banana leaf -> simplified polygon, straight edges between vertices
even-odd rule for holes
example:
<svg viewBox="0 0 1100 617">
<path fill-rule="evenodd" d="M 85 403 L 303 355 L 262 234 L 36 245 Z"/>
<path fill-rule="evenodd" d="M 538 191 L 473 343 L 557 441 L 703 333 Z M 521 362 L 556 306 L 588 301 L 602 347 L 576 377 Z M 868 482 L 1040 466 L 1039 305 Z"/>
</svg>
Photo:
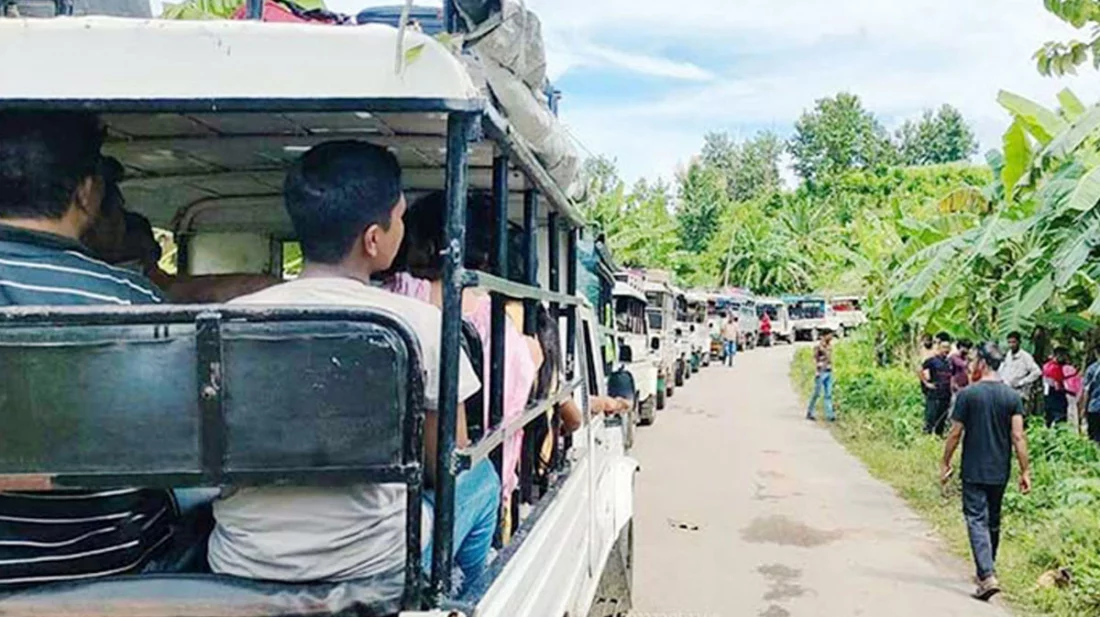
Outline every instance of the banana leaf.
<svg viewBox="0 0 1100 617">
<path fill-rule="evenodd" d="M 1002 90 L 998 96 L 998 102 L 1021 121 L 1028 132 L 1041 144 L 1045 146 L 1051 142 L 1055 136 L 1065 131 L 1068 125 L 1054 112 L 1024 97 Z"/>
</svg>

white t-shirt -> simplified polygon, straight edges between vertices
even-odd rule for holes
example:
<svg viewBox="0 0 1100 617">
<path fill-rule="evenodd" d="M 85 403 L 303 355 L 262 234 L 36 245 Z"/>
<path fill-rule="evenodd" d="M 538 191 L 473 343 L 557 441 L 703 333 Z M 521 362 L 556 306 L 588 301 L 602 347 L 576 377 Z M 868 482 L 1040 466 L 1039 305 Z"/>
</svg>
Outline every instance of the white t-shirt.
<svg viewBox="0 0 1100 617">
<path fill-rule="evenodd" d="M 405 519 L 406 489 L 402 483 L 334 488 L 270 487 L 229 490 L 214 504 L 215 528 L 209 542 L 209 563 L 214 572 L 255 579 L 288 581 L 346 580 L 399 573 L 405 566 Z M 303 278 L 236 299 L 233 304 L 366 307 L 388 310 L 406 322 L 419 339 L 425 376 L 425 408 L 437 409 L 439 384 L 441 312 L 432 305 L 366 285 L 351 278 L 327 278 Z M 458 398 L 462 402 L 477 392 L 481 385 L 464 352 L 460 357 Z"/>
</svg>

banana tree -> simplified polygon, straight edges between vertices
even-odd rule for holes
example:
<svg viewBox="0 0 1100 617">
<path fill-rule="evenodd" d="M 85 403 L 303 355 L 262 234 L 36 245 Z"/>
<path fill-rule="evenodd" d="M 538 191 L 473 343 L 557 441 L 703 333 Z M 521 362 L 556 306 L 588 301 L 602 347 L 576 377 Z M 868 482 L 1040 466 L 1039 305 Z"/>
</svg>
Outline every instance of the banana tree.
<svg viewBox="0 0 1100 617">
<path fill-rule="evenodd" d="M 1100 287 L 1097 283 L 1097 269 L 1092 260 L 1100 240 L 1100 106 L 1086 108 L 1070 91 L 1059 94 L 1060 109 L 1052 110 L 1017 95 L 1002 92 L 998 100 L 1014 119 L 1004 136 L 1003 151 L 988 157 L 996 178 L 981 195 L 989 201 L 989 214 L 969 227 L 924 247 L 898 267 L 890 294 L 895 306 L 907 309 L 909 318 L 931 324 L 953 323 L 978 335 L 1000 334 L 1042 326 L 1079 331 L 1089 327 L 1089 317 L 1100 312 Z"/>
</svg>

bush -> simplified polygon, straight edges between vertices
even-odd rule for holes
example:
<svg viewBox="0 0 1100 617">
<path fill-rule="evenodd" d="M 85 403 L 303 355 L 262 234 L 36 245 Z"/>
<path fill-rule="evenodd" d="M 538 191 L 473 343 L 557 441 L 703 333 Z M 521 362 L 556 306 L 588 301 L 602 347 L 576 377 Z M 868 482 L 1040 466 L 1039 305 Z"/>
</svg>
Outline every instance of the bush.
<svg viewBox="0 0 1100 617">
<path fill-rule="evenodd" d="M 1012 601 L 1050 615 L 1100 615 L 1100 449 L 1066 426 L 1047 429 L 1039 422 L 1030 422 L 1028 432 L 1033 474 L 1033 492 L 1025 497 L 1012 486 L 1006 495 L 1003 547 L 998 566 Z M 936 485 L 936 472 L 942 453 L 942 439 L 923 435 L 923 402 L 914 369 L 875 366 L 872 344 L 856 339 L 838 344 L 834 352 L 835 397 L 840 419 L 834 433 L 851 451 L 866 462 L 872 473 L 894 486 L 902 496 L 944 534 L 953 548 L 963 554 L 968 548 L 958 498 L 961 489 L 957 479 L 945 499 Z M 804 394 L 812 390 L 813 366 L 810 349 L 799 349 L 791 375 Z M 1039 585 L 1042 573 L 1067 567 L 1073 579 L 1066 587 Z"/>
</svg>

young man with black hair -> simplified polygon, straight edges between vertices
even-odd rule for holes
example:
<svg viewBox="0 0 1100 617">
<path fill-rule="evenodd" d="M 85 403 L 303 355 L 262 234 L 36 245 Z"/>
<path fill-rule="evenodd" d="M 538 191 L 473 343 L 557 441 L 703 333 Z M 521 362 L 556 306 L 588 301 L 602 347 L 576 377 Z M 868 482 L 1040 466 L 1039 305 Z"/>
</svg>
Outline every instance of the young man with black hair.
<svg viewBox="0 0 1100 617">
<path fill-rule="evenodd" d="M 995 570 L 995 562 L 999 544 L 1002 502 L 1010 474 L 1011 453 L 1014 448 L 1020 467 L 1019 489 L 1025 494 L 1031 490 L 1030 468 L 1021 397 L 1001 380 L 997 373 L 1005 356 L 995 343 L 987 342 L 978 347 L 977 360 L 982 379 L 959 393 L 952 415 L 952 426 L 946 442 L 940 471 L 941 482 L 946 483 L 952 474 L 952 459 L 961 440 L 963 447 L 962 460 L 963 508 L 979 584 L 973 596 L 984 601 L 1001 591 Z"/>
<path fill-rule="evenodd" d="M 1042 370 L 1030 353 L 1022 348 L 1022 333 L 1014 331 L 1007 336 L 1008 351 L 999 372 L 1004 383 L 1018 392 L 1025 402 L 1029 400 L 1032 386 L 1042 378 Z"/>
<path fill-rule="evenodd" d="M 383 148 L 359 141 L 338 141 L 315 146 L 290 167 L 284 186 L 285 204 L 306 261 L 300 278 L 233 301 L 254 305 L 318 305 L 378 308 L 401 316 L 419 337 L 425 374 L 425 464 L 429 483 L 436 465 L 440 373 L 441 312 L 435 306 L 371 286 L 371 275 L 389 269 L 402 242 L 406 206 L 397 159 Z M 405 487 L 401 485 L 366 485 L 340 488 L 268 487 L 231 491 L 214 505 L 216 527 L 210 541 L 209 563 L 215 572 L 257 579 L 285 581 L 345 580 L 380 576 L 399 577 L 405 565 Z M 496 525 L 501 493 L 500 481 L 490 462 L 484 461 L 456 478 L 454 546 L 456 562 L 467 584 L 478 578 L 485 565 Z M 458 401 L 465 401 L 481 387 L 466 355 L 459 356 Z M 460 402 L 456 423 L 456 446 L 468 446 L 464 409 Z M 427 494 L 425 521 L 431 520 L 431 500 Z M 423 553 L 423 566 L 430 563 L 430 544 Z"/>
<path fill-rule="evenodd" d="M 101 262 L 79 241 L 98 218 L 105 191 L 100 150 L 103 132 L 95 115 L 71 112 L 24 112 L 0 111 L 0 306 L 35 305 L 124 305 L 161 303 L 161 294 L 144 276 Z M 170 541 L 177 509 L 168 491 L 128 489 L 124 490 L 69 493 L 63 498 L 19 493 L 0 493 L 0 589 L 7 585 L 82 579 L 139 571 Z"/>
<path fill-rule="evenodd" d="M 936 338 L 936 353 L 927 358 L 923 363 L 921 376 L 923 389 L 926 399 L 924 433 L 929 434 L 934 433 L 941 436 L 945 433 L 952 395 L 952 364 L 948 357 L 951 350 L 952 340 L 948 333 L 939 333 Z"/>
</svg>

